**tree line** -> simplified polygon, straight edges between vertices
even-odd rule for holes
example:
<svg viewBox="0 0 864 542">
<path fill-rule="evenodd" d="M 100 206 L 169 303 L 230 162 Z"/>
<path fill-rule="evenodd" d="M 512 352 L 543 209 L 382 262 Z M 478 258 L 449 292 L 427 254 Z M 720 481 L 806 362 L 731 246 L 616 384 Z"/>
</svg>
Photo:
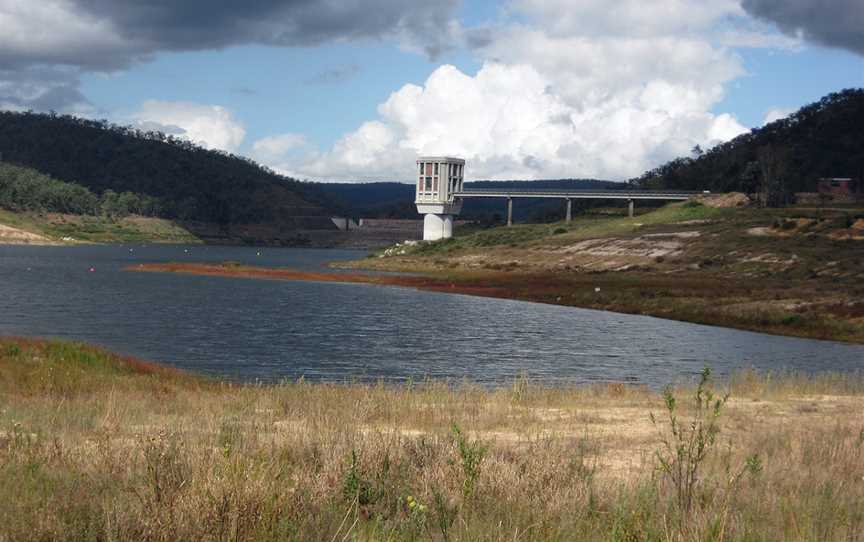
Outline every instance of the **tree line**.
<svg viewBox="0 0 864 542">
<path fill-rule="evenodd" d="M 161 204 L 157 198 L 130 192 L 115 192 L 109 189 L 98 195 L 85 187 L 74 183 L 61 181 L 32 169 L 0 162 L 0 208 L 17 211 L 51 212 L 84 215 L 103 215 L 113 217 L 121 217 L 133 214 L 148 216 L 158 216 L 161 211 Z"/>
<path fill-rule="evenodd" d="M 830 94 L 787 117 L 748 132 L 706 151 L 697 146 L 693 149 L 692 156 L 678 158 L 651 170 L 629 182 L 634 186 L 650 189 L 710 190 L 716 192 L 737 191 L 757 195 L 766 205 L 778 205 L 791 201 L 795 192 L 816 192 L 819 177 L 839 177 L 864 178 L 864 89 L 858 88 Z"/>
</svg>

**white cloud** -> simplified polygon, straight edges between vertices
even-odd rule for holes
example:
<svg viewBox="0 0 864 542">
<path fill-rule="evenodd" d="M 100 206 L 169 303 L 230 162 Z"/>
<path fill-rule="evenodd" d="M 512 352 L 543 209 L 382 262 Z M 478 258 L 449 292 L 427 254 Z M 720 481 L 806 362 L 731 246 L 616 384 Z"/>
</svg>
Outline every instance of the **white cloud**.
<svg viewBox="0 0 864 542">
<path fill-rule="evenodd" d="M 769 124 L 773 122 L 787 117 L 797 110 L 793 108 L 771 108 L 765 115 L 763 121 L 763 126 Z"/>
<path fill-rule="evenodd" d="M 188 102 L 175 102 L 150 100 L 143 103 L 140 109 L 131 118 L 146 129 L 157 129 L 184 137 L 206 148 L 232 152 L 238 148 L 245 136 L 245 129 L 229 110 L 217 105 L 207 105 Z"/>
<path fill-rule="evenodd" d="M 726 85 L 744 74 L 739 56 L 721 43 L 732 22 L 744 15 L 737 0 L 659 0 L 648 3 L 641 0 L 625 0 L 612 4 L 605 0 L 517 0 L 511 4 L 515 22 L 497 28 L 491 40 L 476 51 L 487 60 L 475 75 L 466 74 L 451 66 L 439 66 L 422 86 L 404 85 L 378 107 L 379 118 L 368 122 L 339 140 L 329 151 L 294 160 L 294 168 L 306 177 L 325 179 L 409 179 L 416 154 L 454 154 L 468 159 L 467 174 L 473 178 L 518 178 L 593 177 L 625 180 L 676 156 L 687 155 L 696 143 L 706 148 L 734 137 L 747 130 L 732 115 L 712 113 L 712 108 L 723 99 Z M 754 31 L 749 21 L 741 27 Z"/>
<path fill-rule="evenodd" d="M 512 178 L 593 177 L 623 179 L 634 176 L 660 162 L 687 153 L 696 143 L 706 147 L 738 135 L 745 130 L 731 115 L 713 115 L 695 106 L 705 101 L 691 96 L 695 91 L 659 81 L 649 83 L 636 92 L 585 108 L 576 107 L 551 90 L 549 79 L 530 66 L 486 63 L 474 78 L 450 66 L 439 67 L 422 86 L 406 85 L 379 107 L 380 120 L 370 121 L 340 139 L 329 152 L 294 161 L 294 175 L 330 180 L 408 179 L 416 154 L 455 155 L 468 158 L 470 178 Z"/>
<path fill-rule="evenodd" d="M 745 24 L 745 27 L 731 28 L 721 31 L 717 35 L 719 44 L 725 47 L 750 48 L 766 48 L 789 51 L 801 51 L 804 47 L 804 41 L 799 37 L 794 37 L 769 31 L 754 22 L 749 28 Z"/>
<path fill-rule="evenodd" d="M 252 149 L 253 155 L 266 159 L 266 157 L 277 158 L 283 155 L 287 152 L 306 145 L 306 139 L 302 134 L 290 133 L 280 135 L 262 138 L 254 142 Z"/>
<path fill-rule="evenodd" d="M 260 163 L 264 164 L 281 174 L 293 177 L 301 176 L 292 169 L 301 157 L 309 155 L 312 150 L 304 135 L 295 133 L 286 133 L 267 137 L 255 141 L 251 148 L 251 157 Z"/>
<path fill-rule="evenodd" d="M 512 4 L 512 9 L 529 18 L 539 27 L 553 36 L 584 36 L 601 37 L 626 35 L 632 37 L 642 37 L 699 32 L 712 26 L 723 17 L 743 15 L 739 0 L 625 0 L 578 0 L 515 0 Z"/>
<path fill-rule="evenodd" d="M 369 121 L 360 126 L 357 130 L 340 138 L 329 152 L 323 154 L 313 153 L 307 156 L 304 160 L 296 162 L 292 169 L 282 168 L 291 172 L 294 177 L 327 180 L 401 180 L 405 178 L 403 170 L 405 166 L 412 167 L 416 155 L 415 151 L 398 144 L 396 130 L 382 121 Z"/>
</svg>

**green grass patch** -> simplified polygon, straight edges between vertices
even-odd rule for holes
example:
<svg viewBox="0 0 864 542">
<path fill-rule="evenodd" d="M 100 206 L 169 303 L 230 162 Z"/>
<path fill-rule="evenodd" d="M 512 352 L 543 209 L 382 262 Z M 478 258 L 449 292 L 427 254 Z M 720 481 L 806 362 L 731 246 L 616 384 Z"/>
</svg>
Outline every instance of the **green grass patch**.
<svg viewBox="0 0 864 542">
<path fill-rule="evenodd" d="M 200 239 L 176 223 L 165 219 L 136 217 L 114 218 L 103 216 L 63 215 L 29 212 L 17 213 L 0 209 L 0 223 L 57 240 L 69 238 L 79 242 L 94 243 L 131 243 L 154 242 L 177 243 L 199 243 Z"/>
<path fill-rule="evenodd" d="M 681 227 L 675 223 L 691 221 L 703 221 L 724 219 L 735 215 L 736 210 L 711 208 L 700 205 L 683 205 L 679 203 L 665 206 L 661 208 L 632 218 L 609 215 L 594 214 L 574 217 L 572 222 L 559 222 L 548 224 L 516 224 L 510 227 L 504 226 L 479 230 L 475 228 L 457 229 L 454 238 L 428 243 L 422 243 L 407 250 L 407 254 L 420 256 L 440 254 L 450 254 L 465 250 L 492 247 L 520 248 L 541 245 L 557 245 L 587 238 L 634 234 L 649 231 L 655 226 L 672 226 Z"/>
<path fill-rule="evenodd" d="M 100 348 L 80 343 L 17 338 L 0 338 L 0 392 L 32 395 L 45 394 L 56 394 L 62 396 L 71 396 L 103 389 L 106 385 L 137 388 L 155 386 L 163 388 L 167 385 L 184 385 L 194 382 L 197 378 L 182 372 L 127 356 L 119 356 Z"/>
</svg>

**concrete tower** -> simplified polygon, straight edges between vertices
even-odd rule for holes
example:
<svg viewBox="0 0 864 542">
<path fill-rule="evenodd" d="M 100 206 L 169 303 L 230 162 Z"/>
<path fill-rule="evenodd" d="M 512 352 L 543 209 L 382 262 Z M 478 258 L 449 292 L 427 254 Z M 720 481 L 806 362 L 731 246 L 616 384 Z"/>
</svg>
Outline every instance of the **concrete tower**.
<svg viewBox="0 0 864 542">
<path fill-rule="evenodd" d="M 420 157 L 417 161 L 417 183 L 415 203 L 420 214 L 424 214 L 424 230 L 423 239 L 430 241 L 452 237 L 454 216 L 461 212 L 462 200 L 453 196 L 462 190 L 465 160 L 449 157 Z"/>
</svg>

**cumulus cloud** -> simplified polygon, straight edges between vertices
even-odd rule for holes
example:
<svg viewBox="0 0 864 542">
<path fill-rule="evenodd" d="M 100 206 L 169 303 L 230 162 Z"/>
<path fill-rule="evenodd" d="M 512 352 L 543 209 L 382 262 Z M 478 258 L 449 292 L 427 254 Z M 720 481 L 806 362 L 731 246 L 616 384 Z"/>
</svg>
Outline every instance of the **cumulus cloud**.
<svg viewBox="0 0 864 542">
<path fill-rule="evenodd" d="M 622 179 L 638 174 L 656 163 L 688 152 L 697 143 L 708 147 L 745 131 L 731 115 L 715 115 L 676 103 L 683 93 L 666 83 L 648 84 L 628 102 L 614 101 L 588 108 L 577 107 L 552 90 L 549 79 L 532 66 L 486 63 L 474 77 L 467 75 L 452 66 L 442 66 L 429 77 L 424 86 L 406 85 L 379 107 L 380 120 L 367 122 L 338 141 L 329 152 L 315 155 L 295 167 L 295 175 L 322 179 L 349 180 L 408 178 L 416 154 L 463 156 L 469 160 L 469 175 L 473 178 L 525 179 L 559 177 L 596 177 Z"/>
<path fill-rule="evenodd" d="M 864 3 L 860 0 L 742 0 L 742 8 L 753 16 L 774 24 L 786 34 L 799 37 L 822 45 L 844 49 L 864 55 Z"/>
<path fill-rule="evenodd" d="M 276 156 L 280 155 L 290 150 L 306 145 L 306 138 L 301 134 L 291 133 L 287 133 L 276 136 L 267 137 L 256 141 L 253 145 L 253 152 L 257 154 Z"/>
<path fill-rule="evenodd" d="M 186 102 L 174 102 L 151 100 L 144 102 L 139 111 L 135 112 L 131 117 L 143 130 L 156 130 L 183 137 L 206 148 L 234 152 L 244 140 L 246 132 L 243 126 L 228 109 L 215 105 L 208 105 Z"/>
<path fill-rule="evenodd" d="M 737 0 L 659 0 L 649 3 L 638 0 L 623 0 L 612 5 L 602 0 L 518 0 L 512 4 L 517 22 L 503 25 L 476 52 L 487 60 L 475 75 L 466 74 L 451 66 L 439 67 L 422 86 L 404 85 L 378 107 L 379 118 L 342 137 L 331 150 L 311 156 L 295 166 L 307 176 L 320 179 L 409 178 L 416 154 L 453 154 L 468 158 L 470 178 L 509 178 L 596 177 L 624 180 L 667 160 L 687 153 L 696 143 L 706 148 L 747 131 L 732 115 L 710 112 L 723 97 L 726 84 L 745 73 L 738 56 L 723 45 L 717 27 L 743 14 Z"/>
<path fill-rule="evenodd" d="M 256 140 L 252 146 L 251 157 L 260 162 L 286 175 L 295 176 L 290 164 L 298 158 L 301 154 L 309 151 L 309 145 L 304 135 L 295 133 L 285 133 Z"/>
<path fill-rule="evenodd" d="M 787 117 L 796 111 L 794 108 L 771 108 L 765 115 L 763 121 L 763 126 Z"/>
</svg>

